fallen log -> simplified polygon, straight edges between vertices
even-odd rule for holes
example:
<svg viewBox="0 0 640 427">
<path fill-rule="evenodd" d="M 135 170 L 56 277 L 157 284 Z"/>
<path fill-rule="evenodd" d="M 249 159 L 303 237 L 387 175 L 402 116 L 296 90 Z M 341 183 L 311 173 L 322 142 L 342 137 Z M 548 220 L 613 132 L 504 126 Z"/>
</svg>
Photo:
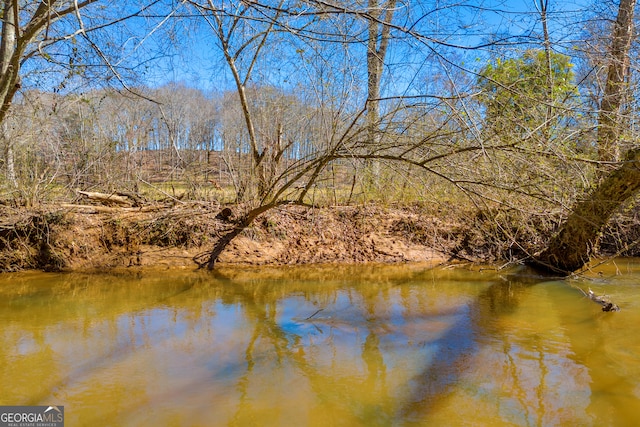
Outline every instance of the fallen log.
<svg viewBox="0 0 640 427">
<path fill-rule="evenodd" d="M 115 194 L 110 194 L 95 192 L 90 192 L 77 190 L 77 193 L 90 199 L 90 200 L 94 200 L 108 206 L 118 205 L 125 206 L 131 206 L 133 203 L 128 197 Z"/>
</svg>

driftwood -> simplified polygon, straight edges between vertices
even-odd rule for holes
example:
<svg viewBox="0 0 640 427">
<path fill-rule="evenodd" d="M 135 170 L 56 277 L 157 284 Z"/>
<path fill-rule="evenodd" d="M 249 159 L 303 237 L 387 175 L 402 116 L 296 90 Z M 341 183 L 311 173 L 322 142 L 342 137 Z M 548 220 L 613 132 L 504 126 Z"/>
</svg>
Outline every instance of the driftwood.
<svg viewBox="0 0 640 427">
<path fill-rule="evenodd" d="M 613 303 L 607 295 L 597 295 L 590 289 L 586 292 L 580 288 L 576 287 L 577 289 L 592 301 L 602 306 L 602 311 L 607 312 L 615 312 L 620 311 L 620 307 L 617 304 Z"/>
<path fill-rule="evenodd" d="M 117 205 L 124 206 L 131 206 L 132 202 L 128 197 L 115 194 L 110 194 L 95 192 L 90 192 L 77 190 L 77 193 L 88 198 L 92 200 L 98 201 L 104 205 L 111 206 Z"/>
</svg>

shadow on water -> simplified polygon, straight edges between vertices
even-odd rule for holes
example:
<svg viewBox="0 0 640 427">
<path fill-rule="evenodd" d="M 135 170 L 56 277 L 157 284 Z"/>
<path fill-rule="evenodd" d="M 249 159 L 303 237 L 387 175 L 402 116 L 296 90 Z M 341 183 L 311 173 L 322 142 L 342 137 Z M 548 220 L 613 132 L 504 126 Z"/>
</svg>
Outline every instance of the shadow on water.
<svg viewBox="0 0 640 427">
<path fill-rule="evenodd" d="M 533 286 L 548 280 L 547 278 L 537 276 L 527 269 L 522 268 L 502 277 L 501 281 L 494 282 L 481 292 L 473 302 L 460 308 L 455 323 L 434 343 L 437 349 L 433 358 L 423 371 L 412 380 L 411 393 L 398 415 L 400 419 L 406 422 L 420 422 L 424 416 L 438 409 L 450 395 L 454 386 L 459 382 L 461 375 L 473 366 L 475 356 L 483 340 L 500 335 L 495 320 L 499 317 L 513 312 L 518 308 L 522 296 Z"/>
<path fill-rule="evenodd" d="M 533 286 L 550 279 L 536 276 L 523 268 L 494 281 L 471 302 L 456 308 L 441 308 L 430 314 L 413 318 L 408 314 L 403 314 L 401 322 L 416 321 L 424 323 L 437 322 L 444 318 L 456 319 L 436 340 L 426 342 L 429 349 L 434 349 L 423 371 L 413 377 L 408 385 L 410 392 L 399 405 L 385 405 L 380 403 L 389 400 L 387 383 L 390 372 L 384 357 L 384 339 L 398 339 L 393 323 L 396 319 L 377 313 L 371 301 L 365 298 L 362 309 L 341 313 L 318 310 L 305 318 L 292 319 L 284 323 L 277 319 L 275 308 L 262 300 L 261 294 L 238 290 L 238 294 L 244 305 L 250 308 L 256 322 L 251 341 L 246 350 L 247 363 L 246 370 L 237 384 L 246 396 L 246 386 L 254 370 L 254 344 L 261 338 L 269 339 L 279 360 L 287 359 L 309 380 L 314 393 L 331 412 L 342 414 L 369 425 L 391 425 L 399 423 L 423 422 L 425 417 L 445 402 L 462 375 L 473 366 L 475 356 L 483 340 L 492 338 L 501 333 L 494 320 L 515 311 L 518 307 L 522 296 Z M 333 338 L 333 333 L 339 333 L 341 328 L 354 328 L 361 331 L 362 341 L 359 357 L 364 366 L 365 375 L 342 376 L 341 381 L 350 386 L 337 390 L 322 380 L 322 371 L 303 354 L 295 350 L 295 343 L 304 336 L 315 333 Z M 379 395 L 370 404 L 354 403 L 349 394 L 353 388 L 368 390 Z M 417 278 L 412 277 L 389 284 L 392 288 Z M 241 416 L 241 403 L 237 417 Z"/>
<path fill-rule="evenodd" d="M 171 405 L 204 402 L 225 395 L 218 425 L 248 425 L 258 417 L 267 425 L 277 425 L 294 414 L 300 422 L 311 420 L 310 411 L 328 425 L 394 425 L 419 424 L 451 413 L 451 404 L 469 398 L 489 413 L 509 407 L 495 419 L 534 426 L 557 420 L 561 404 L 553 401 L 555 394 L 569 388 L 556 385 L 562 375 L 578 372 L 582 376 L 576 387 L 585 389 L 586 399 L 569 406 L 583 412 L 589 404 L 589 375 L 595 378 L 598 360 L 582 360 L 591 357 L 588 347 L 615 325 L 594 321 L 587 298 L 578 314 L 566 312 L 563 304 L 581 297 L 576 290 L 557 291 L 564 285 L 531 289 L 550 280 L 523 268 L 501 275 L 491 274 L 478 277 L 475 272 L 421 270 L 401 276 L 364 270 L 364 275 L 317 271 L 311 279 L 301 270 L 280 270 L 264 277 L 239 270 L 203 274 L 175 280 L 113 286 L 111 282 L 79 288 L 65 285 L 64 310 L 53 310 L 48 323 L 61 324 L 79 318 L 78 332 L 105 333 L 105 338 L 86 341 L 100 346 L 75 359 L 83 362 L 67 370 L 45 391 L 31 395 L 30 403 L 41 403 L 59 393 L 75 398 L 74 391 L 102 376 L 100 372 L 134 365 L 136 354 L 142 360 L 162 349 L 174 349 L 176 355 L 162 354 L 157 368 L 146 372 L 141 385 L 123 378 L 121 386 L 138 390 L 139 398 L 115 398 L 121 420 L 136 419 L 148 409 L 171 411 Z M 498 365 L 502 378 L 486 379 L 504 395 L 489 397 L 495 401 L 478 403 L 474 388 L 484 380 L 473 373 L 489 374 Z M 547 325 L 561 325 L 561 351 L 546 355 L 548 335 L 539 331 Z M 144 388 L 144 380 L 155 381 L 167 370 L 186 374 L 165 387 Z M 520 334 L 539 308 L 552 310 L 552 319 Z M 619 389 L 633 397 L 635 381 L 624 380 L 624 372 L 608 375 Z M 25 319 L 22 327 L 31 325 L 26 308 L 14 312 Z M 594 413 L 613 410 L 598 403 L 587 410 Z M 561 298 L 548 304 L 544 298 L 548 289 Z M 77 295 L 85 297 L 88 302 L 70 307 Z M 275 407 L 268 419 L 261 405 Z M 589 328 L 601 328 L 596 337 L 589 336 Z M 503 390 L 501 381 L 509 382 L 510 389 Z M 184 341 L 182 334 L 196 334 Z M 496 362 L 488 368 L 480 362 Z M 303 396 L 299 402 L 293 393 Z M 121 305 L 110 304 L 117 299 Z"/>
<path fill-rule="evenodd" d="M 79 314 L 86 319 L 85 325 L 108 324 L 118 331 L 119 335 L 109 342 L 109 346 L 74 365 L 67 374 L 60 377 L 42 392 L 33 394 L 21 404 L 30 405 L 41 405 L 47 402 L 61 390 L 85 380 L 98 370 L 106 368 L 126 359 L 149 343 L 149 331 L 136 330 L 140 326 L 128 320 L 147 311 L 165 307 L 167 302 L 191 291 L 206 280 L 203 276 L 192 280 L 172 282 L 171 286 L 162 286 L 162 289 L 155 288 L 153 292 L 146 294 L 135 287 L 135 283 L 143 278 L 142 274 L 126 273 L 105 275 L 75 274 L 55 276 L 60 280 L 52 287 L 30 286 L 21 293 L 2 302 L 8 306 L 1 309 L 13 308 L 13 320 L 25 325 L 44 323 L 54 325 L 65 322 Z M 127 287 L 113 286 L 124 278 L 132 283 L 133 292 L 138 298 L 130 298 Z M 38 320 L 33 319 L 34 299 L 51 308 L 44 311 L 38 311 Z M 47 333 L 36 328 L 38 332 L 34 333 L 43 346 L 47 349 Z M 131 303 L 121 305 L 111 304 L 110 300 L 114 295 Z M 94 317 L 86 313 L 97 307 L 100 315 Z M 81 301 L 90 300 L 90 304 L 75 304 L 75 298 Z M 154 343 L 169 339 L 153 337 Z M 64 307 L 69 310 L 59 309 L 55 307 Z M 125 319 L 122 325 L 116 326 Z"/>
<path fill-rule="evenodd" d="M 516 311 L 522 299 L 533 286 L 550 281 L 548 277 L 537 276 L 527 269 L 523 268 L 501 276 L 478 294 L 471 302 L 454 308 L 442 308 L 430 314 L 411 319 L 409 314 L 403 314 L 401 322 L 415 321 L 427 323 L 444 318 L 455 319 L 439 338 L 427 342 L 430 352 L 424 369 L 412 378 L 407 385 L 409 392 L 396 406 L 382 403 L 393 398 L 388 395 L 390 368 L 385 361 L 384 339 L 397 339 L 393 324 L 396 319 L 377 312 L 373 302 L 363 297 L 362 308 L 339 314 L 335 309 L 331 312 L 322 311 L 310 312 L 308 316 L 283 322 L 279 317 L 275 303 L 269 296 L 250 287 L 235 286 L 235 301 L 241 304 L 252 318 L 253 330 L 245 352 L 244 372 L 238 376 L 237 387 L 241 394 L 235 420 L 243 420 L 243 414 L 250 413 L 249 385 L 253 376 L 259 374 L 256 364 L 260 356 L 255 344 L 263 339 L 269 341 L 278 364 L 291 363 L 310 383 L 310 387 L 329 413 L 338 414 L 332 421 L 338 422 L 346 417 L 368 425 L 419 424 L 432 413 L 436 412 L 452 394 L 464 374 L 473 368 L 477 354 L 484 341 L 502 336 L 501 326 L 497 320 Z M 347 387 L 335 388 L 323 379 L 323 371 L 303 352 L 298 351 L 300 341 L 310 334 L 323 335 L 330 347 L 335 334 L 339 335 L 341 328 L 354 328 L 361 341 L 359 358 L 364 367 L 365 375 L 341 374 L 340 382 Z M 368 390 L 372 395 L 379 393 L 369 403 L 355 402 L 349 395 L 352 389 Z M 543 415 L 525 414 L 525 418 L 534 424 Z M 387 285 L 392 288 L 417 278 L 410 277 Z M 524 400 L 521 405 L 526 413 L 532 409 Z M 542 359 L 540 376 L 544 377 L 546 368 Z M 231 279 L 217 276 L 217 280 L 233 283 Z M 539 407 L 543 408 L 542 396 L 538 396 L 540 400 Z M 376 291 L 385 293 L 384 285 Z"/>
</svg>

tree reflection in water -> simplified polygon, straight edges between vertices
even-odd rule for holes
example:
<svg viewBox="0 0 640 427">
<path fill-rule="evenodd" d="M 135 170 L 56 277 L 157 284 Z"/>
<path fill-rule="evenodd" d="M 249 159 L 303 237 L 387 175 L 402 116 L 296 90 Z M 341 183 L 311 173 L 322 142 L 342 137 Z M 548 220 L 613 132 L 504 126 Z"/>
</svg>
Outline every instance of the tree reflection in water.
<svg viewBox="0 0 640 427">
<path fill-rule="evenodd" d="M 592 424 L 611 412 L 624 413 L 624 420 L 637 421 L 638 415 L 619 406 L 637 407 L 640 371 L 640 342 L 617 330 L 619 318 L 633 324 L 639 320 L 632 309 L 598 318 L 598 307 L 561 282 L 543 282 L 519 270 L 510 275 L 465 270 L 388 266 L 344 269 L 275 269 L 260 272 L 238 269 L 158 276 L 62 276 L 46 285 L 30 281 L 12 288 L 0 286 L 0 337 L 6 345 L 0 349 L 0 373 L 12 387 L 0 386 L 0 404 L 48 404 L 52 399 L 69 406 L 70 423 L 86 425 L 93 421 L 117 425 L 157 425 L 170 418 L 180 425 L 391 425 L 404 424 L 435 425 L 464 423 L 533 425 Z"/>
</svg>

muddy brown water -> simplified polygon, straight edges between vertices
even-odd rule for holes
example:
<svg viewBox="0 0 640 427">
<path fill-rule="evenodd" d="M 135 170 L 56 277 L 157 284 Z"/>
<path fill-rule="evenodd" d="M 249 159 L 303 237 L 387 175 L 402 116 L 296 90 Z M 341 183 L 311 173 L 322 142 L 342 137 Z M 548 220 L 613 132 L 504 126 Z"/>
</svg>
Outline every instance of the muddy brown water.
<svg viewBox="0 0 640 427">
<path fill-rule="evenodd" d="M 434 268 L 424 265 L 302 268 L 220 269 L 216 273 L 185 271 L 147 271 L 105 275 L 25 273 L 0 275 L 0 405 L 64 405 L 67 426 L 301 426 L 474 425 L 571 426 L 640 425 L 640 259 L 621 260 L 599 267 L 587 277 L 562 281 L 537 278 L 520 269 L 497 272 L 476 267 Z M 608 294 L 623 310 L 617 313 L 602 313 L 597 305 L 582 296 L 577 288 Z"/>
</svg>

